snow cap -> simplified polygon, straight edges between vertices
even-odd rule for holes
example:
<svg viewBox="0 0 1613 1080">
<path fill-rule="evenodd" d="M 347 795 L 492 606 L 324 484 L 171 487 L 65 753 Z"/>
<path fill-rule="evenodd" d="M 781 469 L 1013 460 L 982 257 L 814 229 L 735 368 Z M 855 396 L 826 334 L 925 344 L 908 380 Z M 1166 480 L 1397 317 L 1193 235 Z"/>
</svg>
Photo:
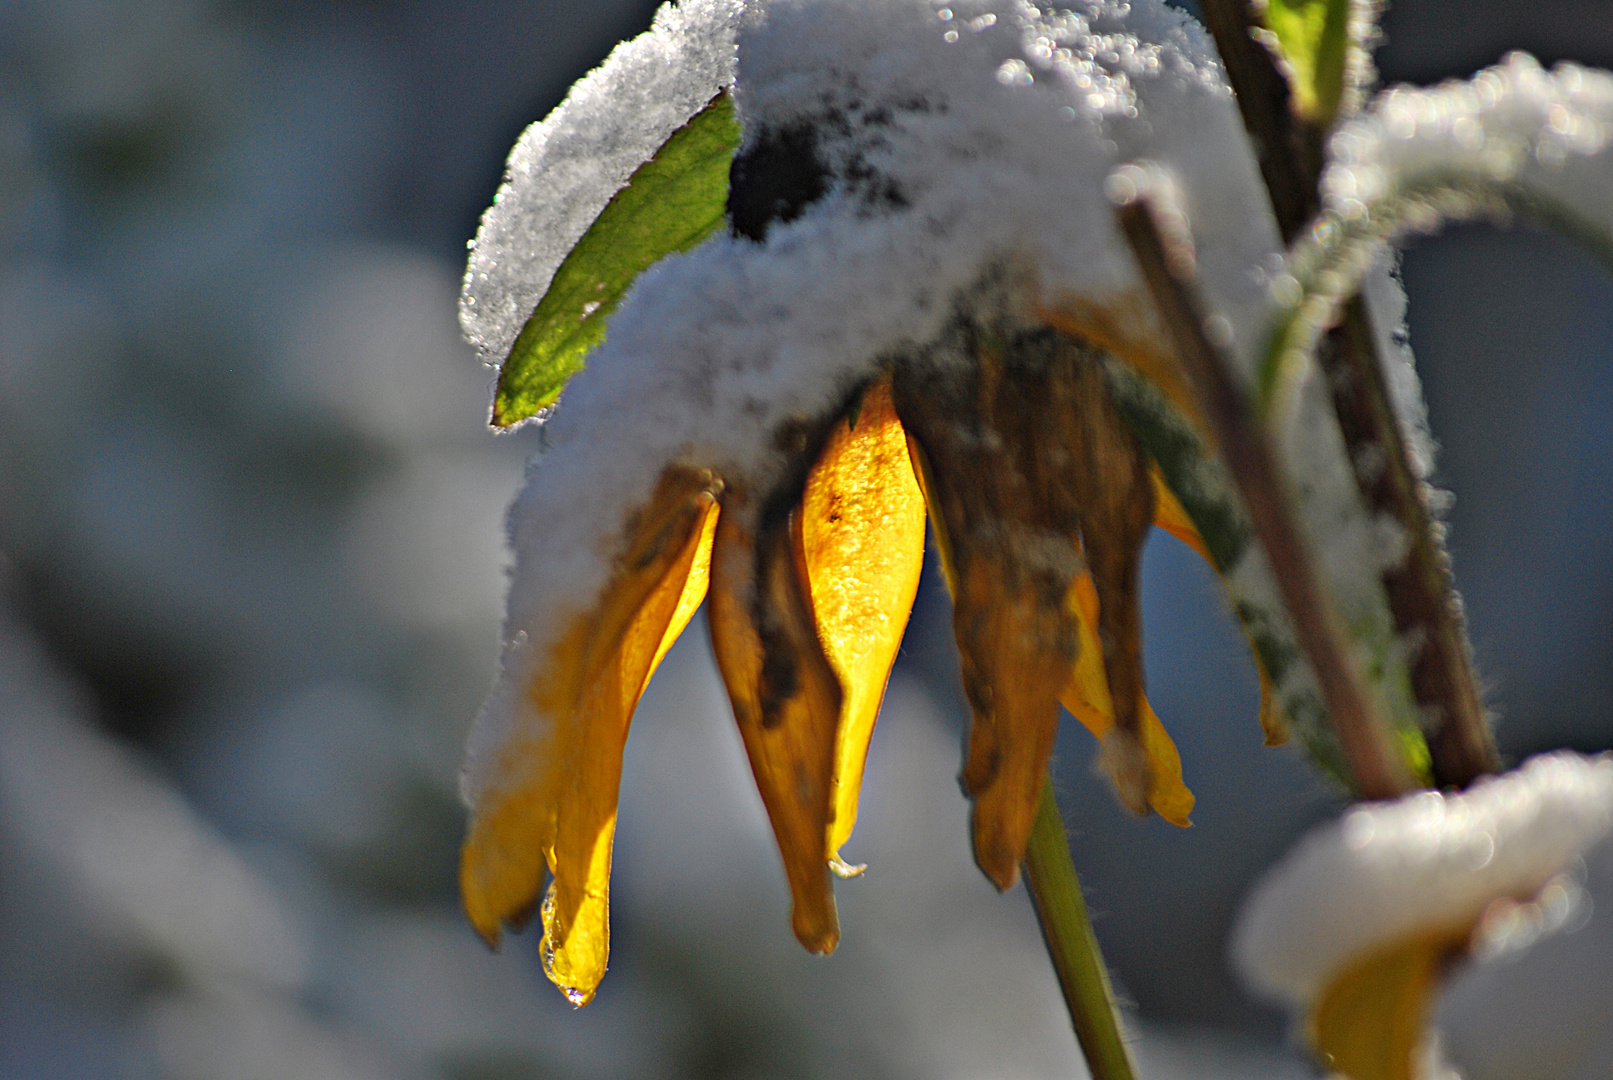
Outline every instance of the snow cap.
<svg viewBox="0 0 1613 1080">
<path fill-rule="evenodd" d="M 1391 802 L 1361 804 L 1309 834 L 1254 888 L 1234 928 L 1231 952 L 1235 967 L 1255 989 L 1302 1007 L 1314 1001 L 1331 977 L 1365 953 L 1421 931 L 1460 930 L 1474 923 L 1493 900 L 1530 897 L 1586 850 L 1613 831 L 1613 757 L 1585 757 L 1568 751 L 1535 757 L 1510 774 L 1481 780 L 1463 794 L 1422 792 Z"/>
</svg>

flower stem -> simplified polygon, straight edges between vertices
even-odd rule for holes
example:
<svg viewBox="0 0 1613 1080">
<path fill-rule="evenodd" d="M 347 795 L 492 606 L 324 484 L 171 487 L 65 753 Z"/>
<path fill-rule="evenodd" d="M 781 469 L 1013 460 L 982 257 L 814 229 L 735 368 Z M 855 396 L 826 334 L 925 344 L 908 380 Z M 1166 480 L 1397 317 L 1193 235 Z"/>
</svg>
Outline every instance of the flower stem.
<svg viewBox="0 0 1613 1080">
<path fill-rule="evenodd" d="M 1374 512 L 1391 515 L 1406 532 L 1409 552 L 1403 564 L 1384 573 L 1384 582 L 1398 632 L 1423 643 L 1412 664 L 1412 688 L 1418 705 L 1436 718 L 1428 740 L 1435 786 L 1464 786 L 1499 766 L 1480 692 L 1464 620 L 1438 525 L 1428 507 L 1428 486 L 1415 474 L 1394 412 L 1366 307 L 1358 296 L 1346 308 L 1343 324 L 1328 333 L 1317 358 L 1332 389 L 1342 432 L 1363 495 Z M 1253 37 L 1259 19 L 1249 0 L 1204 0 L 1203 13 L 1221 54 L 1243 118 L 1258 153 L 1261 170 L 1284 242 L 1292 245 L 1321 210 L 1318 187 L 1327 132 L 1299 117 L 1290 106 L 1290 90 L 1270 51 Z"/>
<path fill-rule="evenodd" d="M 1259 164 L 1285 244 L 1291 243 L 1320 210 L 1317 185 L 1322 166 L 1325 133 L 1297 115 L 1291 105 L 1291 93 L 1286 76 L 1277 68 L 1270 50 L 1254 37 L 1261 21 L 1251 0 L 1203 0 L 1201 7 L 1205 22 L 1214 37 L 1247 130 L 1257 151 Z"/>
<path fill-rule="evenodd" d="M 1111 983 L 1097 942 L 1070 853 L 1067 834 L 1057 806 L 1050 774 L 1044 785 L 1025 858 L 1026 880 L 1079 1042 L 1093 1080 L 1134 1080 L 1135 1072 L 1119 1026 L 1118 1011 Z"/>
<path fill-rule="evenodd" d="M 1156 218 L 1151 196 L 1141 195 L 1117 207 L 1120 226 L 1135 254 L 1142 275 L 1198 397 L 1201 408 L 1242 497 L 1294 626 L 1297 640 L 1308 657 L 1343 754 L 1350 767 L 1357 794 L 1366 799 L 1396 798 L 1414 785 L 1372 698 L 1366 691 L 1353 664 L 1346 639 L 1295 518 L 1267 432 L 1252 413 L 1222 353 L 1208 338 L 1204 308 L 1191 276 L 1192 257 L 1172 251 Z"/>
</svg>

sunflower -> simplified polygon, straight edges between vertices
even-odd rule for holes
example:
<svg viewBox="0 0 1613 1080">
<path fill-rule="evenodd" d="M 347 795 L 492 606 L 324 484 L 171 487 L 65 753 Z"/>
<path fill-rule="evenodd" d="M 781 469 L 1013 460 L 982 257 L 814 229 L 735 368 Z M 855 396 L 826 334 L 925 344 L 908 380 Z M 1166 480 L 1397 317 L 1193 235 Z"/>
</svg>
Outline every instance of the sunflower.
<svg viewBox="0 0 1613 1080">
<path fill-rule="evenodd" d="M 1017 881 L 1064 705 L 1100 741 L 1099 759 L 1125 805 L 1185 827 L 1193 804 L 1176 748 L 1145 698 L 1138 579 L 1142 545 L 1155 525 L 1211 555 L 1116 399 L 1116 371 L 1142 372 L 1173 396 L 1171 355 L 1113 223 L 1103 184 L 1119 161 L 1150 155 L 1178 182 L 1227 284 L 1216 298 L 1233 331 L 1256 324 L 1265 308 L 1250 268 L 1278 247 L 1247 147 L 1232 101 L 1197 25 L 1153 0 L 1048 14 L 1028 5 L 822 0 L 739 6 L 711 0 L 671 11 L 549 121 L 537 145 L 636 102 L 622 86 L 635 70 L 688 71 L 682 115 L 730 82 L 746 134 L 732 168 L 728 231 L 642 275 L 556 412 L 509 524 L 515 555 L 502 675 L 472 734 L 463 786 L 473 814 L 462 862 L 462 893 L 471 922 L 490 943 L 540 909 L 546 972 L 576 1004 L 590 1000 L 607 966 L 609 873 L 623 750 L 634 708 L 661 659 L 704 601 L 713 648 L 790 883 L 795 935 L 809 951 L 829 953 L 839 939 L 831 876 L 857 873 L 839 855 L 854 826 L 865 754 L 923 568 L 927 519 L 954 599 L 954 626 L 972 718 L 963 770 L 978 866 L 1002 890 Z M 467 329 L 489 353 L 507 350 L 515 328 L 488 314 L 490 298 L 519 309 L 500 280 L 533 244 L 516 158 L 510 184 L 486 219 L 469 279 Z M 1282 721 L 1267 695 L 1267 741 L 1280 741 Z"/>
</svg>

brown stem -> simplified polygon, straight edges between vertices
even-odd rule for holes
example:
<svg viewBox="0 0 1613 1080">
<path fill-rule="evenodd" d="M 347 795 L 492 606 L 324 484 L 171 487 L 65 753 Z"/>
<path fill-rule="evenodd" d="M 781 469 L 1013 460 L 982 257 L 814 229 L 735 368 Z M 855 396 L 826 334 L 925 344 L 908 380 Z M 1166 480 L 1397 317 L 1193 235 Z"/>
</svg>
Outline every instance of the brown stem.
<svg viewBox="0 0 1613 1080">
<path fill-rule="evenodd" d="M 1390 514 L 1404 527 L 1409 543 L 1405 560 L 1383 575 L 1396 630 L 1419 644 L 1410 671 L 1416 703 L 1434 714 L 1428 738 L 1433 778 L 1437 786 L 1464 786 L 1498 768 L 1491 732 L 1478 689 L 1464 620 L 1451 577 L 1449 560 L 1428 504 L 1428 486 L 1410 470 L 1408 451 L 1378 364 L 1370 362 L 1375 339 L 1365 306 L 1358 297 L 1346 308 L 1343 324 L 1323 341 L 1318 359 L 1331 387 L 1335 407 L 1361 490 L 1373 511 Z"/>
<path fill-rule="evenodd" d="M 1367 799 L 1392 799 L 1410 790 L 1413 785 L 1372 700 L 1361 686 L 1342 633 L 1294 519 L 1267 435 L 1255 422 L 1223 356 L 1205 333 L 1204 308 L 1191 281 L 1190 259 L 1171 256 L 1146 195 L 1117 208 L 1120 225 L 1135 253 L 1144 278 L 1244 502 L 1295 628 L 1296 636 L 1310 662 L 1344 756 L 1355 779 L 1358 794 Z"/>
<path fill-rule="evenodd" d="M 1319 351 L 1319 363 L 1331 386 L 1343 436 L 1364 498 L 1374 512 L 1391 514 L 1409 538 L 1405 563 L 1384 573 L 1384 582 L 1397 631 L 1421 644 L 1410 673 L 1416 703 L 1434 718 L 1428 737 L 1433 778 L 1437 786 L 1463 786 L 1498 767 L 1493 741 L 1480 696 L 1466 630 L 1439 528 L 1428 508 L 1427 485 L 1416 477 L 1389 395 L 1365 306 L 1358 297 L 1347 306 L 1343 323 L 1328 334 Z M 1203 13 L 1220 52 L 1255 149 L 1284 242 L 1291 245 L 1320 210 L 1318 187 L 1326 132 L 1293 113 L 1289 86 L 1268 49 L 1252 36 L 1259 24 L 1248 0 L 1202 0 Z"/>
</svg>

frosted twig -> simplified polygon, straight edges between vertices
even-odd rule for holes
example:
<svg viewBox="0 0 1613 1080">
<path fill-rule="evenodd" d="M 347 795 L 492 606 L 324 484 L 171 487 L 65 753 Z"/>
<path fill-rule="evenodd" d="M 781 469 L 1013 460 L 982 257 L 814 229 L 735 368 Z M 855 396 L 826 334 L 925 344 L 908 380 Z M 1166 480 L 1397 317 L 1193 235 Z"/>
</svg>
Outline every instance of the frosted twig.
<svg viewBox="0 0 1613 1080">
<path fill-rule="evenodd" d="M 1294 624 L 1296 634 L 1311 663 L 1359 794 L 1371 799 L 1395 798 L 1413 786 L 1391 744 L 1383 721 L 1352 666 L 1350 652 L 1288 504 L 1267 435 L 1252 416 L 1226 362 L 1208 336 L 1203 308 L 1193 291 L 1191 259 L 1172 249 L 1156 219 L 1157 209 L 1145 193 L 1117 207 L 1119 223 L 1136 256 L 1142 275 L 1166 326 L 1248 510 Z"/>
<path fill-rule="evenodd" d="M 1428 505 L 1427 487 L 1413 466 L 1386 381 L 1384 364 L 1365 304 L 1352 297 L 1341 321 L 1318 347 L 1318 360 L 1326 373 L 1345 443 L 1362 495 L 1370 507 L 1395 518 L 1407 539 L 1406 558 L 1384 572 L 1384 584 L 1398 634 L 1421 643 L 1411 664 L 1411 685 L 1419 707 L 1436 718 L 1428 737 L 1434 783 L 1464 785 L 1497 767 L 1494 748 L 1478 689 L 1465 624 L 1451 578 L 1448 557 Z M 1291 91 L 1271 52 L 1252 37 L 1258 24 L 1248 0 L 1205 0 L 1204 10 L 1260 159 L 1262 174 L 1285 242 L 1293 244 L 1320 209 L 1319 185 L 1326 132 L 1315 122 L 1299 117 L 1291 106 Z M 1359 107 L 1360 88 L 1370 80 L 1371 64 L 1365 56 L 1353 57 L 1350 96 L 1342 111 L 1346 116 Z M 1365 6 L 1355 16 L 1368 25 L 1351 33 L 1369 34 L 1372 11 Z"/>
<path fill-rule="evenodd" d="M 1519 53 L 1467 80 L 1425 90 L 1395 88 L 1381 95 L 1366 114 L 1344 126 L 1331 141 L 1331 162 L 1321 184 L 1324 215 L 1294 249 L 1287 275 L 1273 285 L 1284 308 L 1268 347 L 1258 387 L 1261 406 L 1269 410 L 1313 356 L 1322 333 L 1337 322 L 1341 308 L 1356 292 L 1382 249 L 1409 234 L 1433 232 L 1448 222 L 1488 217 L 1504 222 L 1519 214 L 1575 237 L 1604 263 L 1613 264 L 1613 75 L 1565 63 L 1547 74 L 1532 57 Z"/>
</svg>

